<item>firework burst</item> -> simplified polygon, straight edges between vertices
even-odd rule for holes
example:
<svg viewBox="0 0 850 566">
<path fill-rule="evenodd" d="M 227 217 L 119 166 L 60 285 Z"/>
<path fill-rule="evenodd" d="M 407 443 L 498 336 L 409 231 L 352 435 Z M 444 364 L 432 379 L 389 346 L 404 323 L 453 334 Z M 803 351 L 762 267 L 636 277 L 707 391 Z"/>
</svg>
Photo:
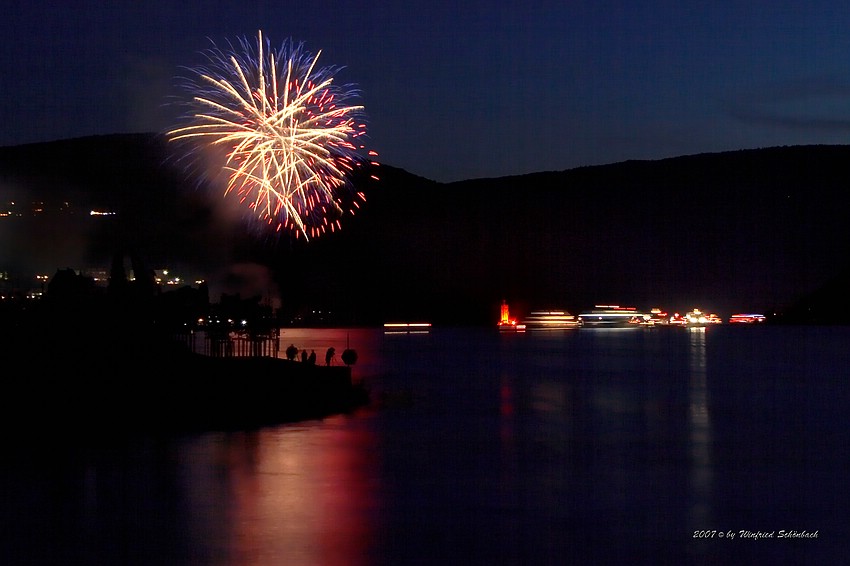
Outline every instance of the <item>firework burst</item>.
<svg viewBox="0 0 850 566">
<path fill-rule="evenodd" d="M 166 133 L 169 140 L 187 142 L 193 156 L 206 149 L 223 149 L 221 167 L 228 177 L 224 196 L 234 196 L 260 220 L 278 231 L 288 230 L 308 239 L 341 228 L 340 219 L 346 212 L 353 213 L 365 197 L 351 183 L 353 173 L 375 155 L 360 143 L 367 133 L 362 106 L 350 104 L 359 94 L 351 85 L 338 86 L 332 82 L 338 67 L 318 67 L 319 54 L 306 52 L 303 45 L 287 40 L 279 49 L 273 49 L 260 31 L 255 45 L 243 37 L 235 50 L 231 44 L 227 51 L 215 47 L 204 52 L 209 64 L 192 70 L 192 75 L 182 86 L 191 96 L 185 124 Z"/>
</svg>

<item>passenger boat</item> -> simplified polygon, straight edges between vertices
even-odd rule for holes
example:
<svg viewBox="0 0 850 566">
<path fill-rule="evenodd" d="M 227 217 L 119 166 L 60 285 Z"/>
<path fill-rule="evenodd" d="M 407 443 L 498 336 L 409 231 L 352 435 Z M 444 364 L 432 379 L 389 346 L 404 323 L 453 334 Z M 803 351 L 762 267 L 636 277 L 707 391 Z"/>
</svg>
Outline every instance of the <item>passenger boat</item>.
<svg viewBox="0 0 850 566">
<path fill-rule="evenodd" d="M 677 312 L 676 312 L 670 317 L 668 321 L 669 325 L 677 326 L 681 326 L 683 327 L 687 325 L 687 320 L 684 316 Z"/>
<path fill-rule="evenodd" d="M 581 321 L 575 316 L 566 311 L 560 310 L 540 310 L 532 311 L 524 320 L 524 326 L 530 330 L 544 330 L 567 329 L 576 328 L 581 326 Z"/>
<path fill-rule="evenodd" d="M 634 307 L 624 307 L 617 305 L 597 305 L 591 310 L 580 313 L 578 318 L 583 326 L 594 327 L 630 327 L 639 326 L 639 322 L 644 320 L 649 316 L 639 311 Z"/>
<path fill-rule="evenodd" d="M 667 312 L 659 308 L 652 308 L 649 313 L 636 316 L 630 319 L 629 323 L 644 327 L 666 326 L 670 324 L 673 317 L 669 316 Z"/>
<path fill-rule="evenodd" d="M 511 318 L 507 302 L 503 300 L 501 307 L 500 318 L 498 325 L 499 331 L 524 331 L 526 328 L 525 324 L 519 324 L 515 318 Z"/>
<path fill-rule="evenodd" d="M 722 319 L 715 313 L 706 314 L 699 309 L 695 308 L 684 316 L 686 326 L 704 326 L 714 324 L 722 324 Z"/>
<path fill-rule="evenodd" d="M 393 334 L 404 333 L 408 334 L 419 333 L 429 333 L 432 324 L 425 322 L 389 322 L 384 324 L 384 332 L 387 334 Z"/>
<path fill-rule="evenodd" d="M 729 318 L 729 323 L 740 324 L 756 324 L 765 322 L 766 318 L 764 314 L 748 313 L 743 313 L 739 314 L 734 314 Z"/>
</svg>

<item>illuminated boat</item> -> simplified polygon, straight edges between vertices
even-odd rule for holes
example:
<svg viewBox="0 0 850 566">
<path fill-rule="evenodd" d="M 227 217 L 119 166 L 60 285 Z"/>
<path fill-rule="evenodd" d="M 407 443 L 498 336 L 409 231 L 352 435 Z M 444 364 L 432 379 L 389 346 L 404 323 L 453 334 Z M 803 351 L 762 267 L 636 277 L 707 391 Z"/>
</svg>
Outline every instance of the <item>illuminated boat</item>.
<svg viewBox="0 0 850 566">
<path fill-rule="evenodd" d="M 523 324 L 518 324 L 516 319 L 510 317 L 509 307 L 506 301 L 503 301 L 501 307 L 500 319 L 498 323 L 498 327 L 500 331 L 523 331 L 527 327 Z"/>
<path fill-rule="evenodd" d="M 707 314 L 703 313 L 700 309 L 695 308 L 684 316 L 686 326 L 703 326 L 715 324 L 722 324 L 722 320 L 718 315 L 713 313 Z"/>
<path fill-rule="evenodd" d="M 667 312 L 659 308 L 652 308 L 648 314 L 644 313 L 633 317 L 629 319 L 629 323 L 645 327 L 666 326 L 670 325 L 672 318 Z"/>
<path fill-rule="evenodd" d="M 729 323 L 740 324 L 757 324 L 765 322 L 766 318 L 763 314 L 749 313 L 744 313 L 740 314 L 734 314 L 729 318 Z"/>
<path fill-rule="evenodd" d="M 687 326 L 687 319 L 679 313 L 675 312 L 669 319 L 668 324 L 675 326 Z"/>
<path fill-rule="evenodd" d="M 532 311 L 524 320 L 524 326 L 530 330 L 545 330 L 568 329 L 580 327 L 582 323 L 577 317 L 566 311 L 560 310 L 541 310 L 537 311 Z"/>
<path fill-rule="evenodd" d="M 403 333 L 407 334 L 422 333 L 429 333 L 431 327 L 431 323 L 423 322 L 388 322 L 383 325 L 385 334 L 394 334 Z"/>
<path fill-rule="evenodd" d="M 624 307 L 617 305 L 597 305 L 591 310 L 580 313 L 578 318 L 583 326 L 592 327 L 638 327 L 640 321 L 645 320 L 646 315 L 642 312 L 638 311 L 635 307 Z"/>
</svg>

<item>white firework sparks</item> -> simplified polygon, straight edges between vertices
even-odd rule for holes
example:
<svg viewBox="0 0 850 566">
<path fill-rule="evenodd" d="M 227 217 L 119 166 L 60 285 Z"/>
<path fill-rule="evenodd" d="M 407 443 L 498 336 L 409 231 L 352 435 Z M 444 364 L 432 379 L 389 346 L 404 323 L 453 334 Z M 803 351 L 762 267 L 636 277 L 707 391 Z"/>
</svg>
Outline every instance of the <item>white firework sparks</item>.
<svg viewBox="0 0 850 566">
<path fill-rule="evenodd" d="M 210 65 L 194 69 L 194 75 L 184 86 L 192 94 L 187 124 L 167 132 L 170 141 L 188 141 L 195 150 L 205 146 L 223 147 L 226 153 L 222 168 L 229 173 L 225 195 L 234 194 L 262 220 L 278 230 L 289 229 L 308 238 L 340 228 L 339 218 L 345 212 L 343 204 L 358 207 L 363 193 L 351 193 L 351 174 L 368 160 L 363 154 L 376 155 L 357 143 L 366 133 L 362 106 L 348 103 L 359 95 L 353 87 L 333 85 L 333 75 L 339 69 L 317 65 L 321 52 L 313 55 L 289 41 L 277 50 L 272 49 L 259 31 L 255 48 L 244 38 L 239 41 L 240 50 L 223 51 L 215 47 L 205 53 Z"/>
</svg>

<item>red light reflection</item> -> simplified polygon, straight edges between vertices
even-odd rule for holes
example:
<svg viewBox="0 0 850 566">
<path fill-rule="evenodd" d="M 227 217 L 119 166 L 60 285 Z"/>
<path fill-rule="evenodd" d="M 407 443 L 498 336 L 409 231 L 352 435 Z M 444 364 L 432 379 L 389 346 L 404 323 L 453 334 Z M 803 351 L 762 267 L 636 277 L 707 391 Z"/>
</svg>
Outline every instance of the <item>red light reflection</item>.
<svg viewBox="0 0 850 566">
<path fill-rule="evenodd" d="M 226 551 L 229 556 L 225 563 L 247 566 L 264 566 L 268 564 L 321 564 L 325 566 L 364 566 L 369 564 L 376 538 L 379 502 L 377 492 L 377 453 L 374 436 L 368 425 L 353 427 L 340 424 L 348 416 L 337 416 L 323 421 L 246 433 L 227 434 L 216 452 L 219 471 L 226 475 L 215 483 L 227 493 L 207 494 L 216 503 L 218 518 L 227 526 L 215 529 L 226 540 L 204 541 L 203 545 Z"/>
</svg>

